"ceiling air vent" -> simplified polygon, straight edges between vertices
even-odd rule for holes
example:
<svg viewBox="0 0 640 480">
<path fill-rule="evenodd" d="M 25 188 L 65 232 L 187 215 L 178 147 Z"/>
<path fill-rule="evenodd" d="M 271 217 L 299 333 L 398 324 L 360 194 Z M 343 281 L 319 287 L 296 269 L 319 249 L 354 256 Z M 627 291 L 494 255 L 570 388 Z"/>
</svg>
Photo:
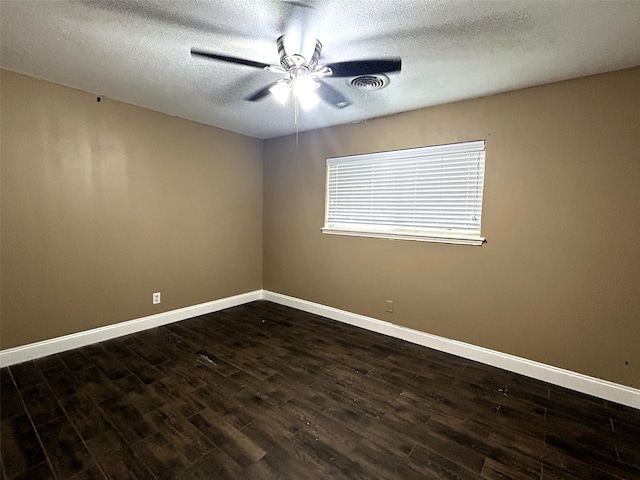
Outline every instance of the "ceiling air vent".
<svg viewBox="0 0 640 480">
<path fill-rule="evenodd" d="M 349 81 L 349 85 L 353 88 L 357 90 L 366 91 L 375 91 L 384 88 L 389 84 L 390 80 L 386 75 L 382 74 L 377 74 L 373 75 L 363 75 L 356 77 Z"/>
</svg>

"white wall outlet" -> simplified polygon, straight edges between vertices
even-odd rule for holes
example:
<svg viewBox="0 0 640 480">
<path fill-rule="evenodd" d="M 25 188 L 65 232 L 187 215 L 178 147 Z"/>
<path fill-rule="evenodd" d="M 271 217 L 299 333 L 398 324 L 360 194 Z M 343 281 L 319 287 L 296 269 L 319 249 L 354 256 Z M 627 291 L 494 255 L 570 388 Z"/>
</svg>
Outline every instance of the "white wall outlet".
<svg viewBox="0 0 640 480">
<path fill-rule="evenodd" d="M 152 300 L 153 304 L 160 304 L 161 302 L 161 293 L 159 292 L 153 293 Z"/>
<path fill-rule="evenodd" d="M 394 302 L 391 300 L 386 300 L 386 312 L 391 313 L 393 313 L 393 308 Z"/>
</svg>

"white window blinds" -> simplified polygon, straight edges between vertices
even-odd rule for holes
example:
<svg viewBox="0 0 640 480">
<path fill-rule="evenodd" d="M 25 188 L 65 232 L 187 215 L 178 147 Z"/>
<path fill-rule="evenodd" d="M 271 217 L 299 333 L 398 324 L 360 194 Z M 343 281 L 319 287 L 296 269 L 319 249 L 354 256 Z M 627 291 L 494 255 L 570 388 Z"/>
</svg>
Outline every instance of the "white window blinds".
<svg viewBox="0 0 640 480">
<path fill-rule="evenodd" d="M 485 140 L 478 141 L 327 159 L 326 212 L 324 233 L 403 238 L 451 243 L 482 244 L 481 223 L 484 176 Z"/>
</svg>

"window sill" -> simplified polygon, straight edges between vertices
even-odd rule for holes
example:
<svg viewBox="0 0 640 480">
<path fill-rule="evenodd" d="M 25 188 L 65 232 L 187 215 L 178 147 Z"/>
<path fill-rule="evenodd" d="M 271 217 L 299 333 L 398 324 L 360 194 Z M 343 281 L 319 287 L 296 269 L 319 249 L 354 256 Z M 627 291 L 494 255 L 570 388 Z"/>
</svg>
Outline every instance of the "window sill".
<svg viewBox="0 0 640 480">
<path fill-rule="evenodd" d="M 330 228 L 322 228 L 321 230 L 324 234 L 379 238 L 398 240 L 407 240 L 451 244 L 480 246 L 487 241 L 482 237 L 459 235 L 439 235 L 435 234 L 427 235 L 404 233 L 376 232 L 351 230 Z"/>
</svg>

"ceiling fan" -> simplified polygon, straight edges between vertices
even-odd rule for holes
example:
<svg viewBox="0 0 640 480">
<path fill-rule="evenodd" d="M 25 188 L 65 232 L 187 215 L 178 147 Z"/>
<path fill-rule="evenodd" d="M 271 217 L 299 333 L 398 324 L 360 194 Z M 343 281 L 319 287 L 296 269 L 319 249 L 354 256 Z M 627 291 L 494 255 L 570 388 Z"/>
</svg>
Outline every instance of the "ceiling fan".
<svg viewBox="0 0 640 480">
<path fill-rule="evenodd" d="M 271 93 L 283 105 L 292 94 L 303 108 L 311 108 L 321 99 L 331 105 L 340 109 L 348 106 L 352 103 L 339 91 L 323 80 L 327 78 L 352 77 L 400 72 L 401 68 L 401 61 L 399 57 L 358 60 L 330 63 L 323 65 L 319 64 L 322 48 L 320 40 L 315 39 L 315 48 L 309 60 L 299 53 L 290 54 L 285 51 L 285 34 L 277 38 L 277 47 L 280 58 L 280 65 L 273 65 L 240 58 L 213 53 L 195 48 L 191 49 L 191 55 L 256 68 L 283 75 L 283 77 L 246 97 L 247 101 L 259 101 Z"/>
</svg>

